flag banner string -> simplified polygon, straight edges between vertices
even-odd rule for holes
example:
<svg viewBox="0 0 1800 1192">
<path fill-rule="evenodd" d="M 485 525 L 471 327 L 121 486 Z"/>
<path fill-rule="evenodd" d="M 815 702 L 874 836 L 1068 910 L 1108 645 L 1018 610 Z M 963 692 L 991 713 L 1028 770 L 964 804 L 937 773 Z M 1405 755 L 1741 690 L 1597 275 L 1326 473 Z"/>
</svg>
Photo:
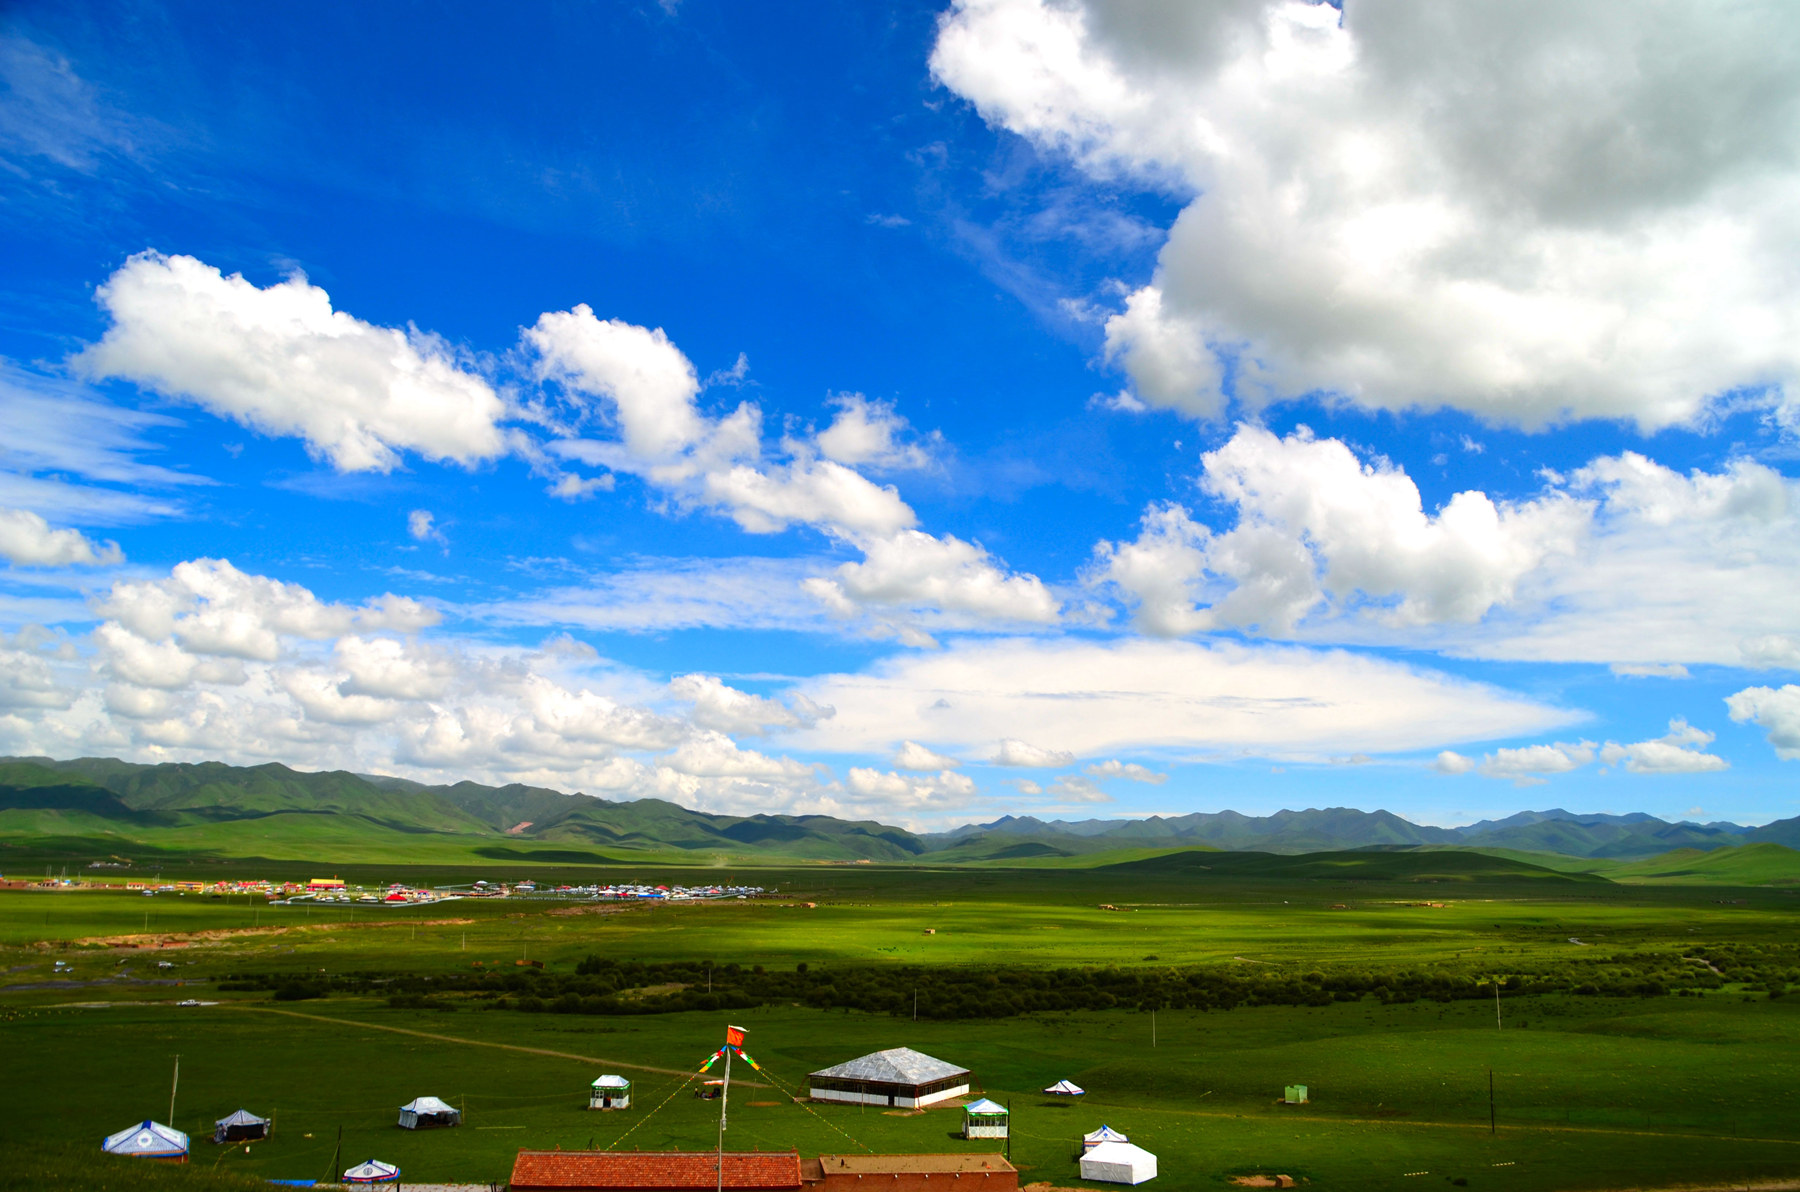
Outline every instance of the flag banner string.
<svg viewBox="0 0 1800 1192">
<path fill-rule="evenodd" d="M 840 1134 L 854 1145 L 871 1154 L 875 1153 L 872 1149 L 826 1118 L 818 1113 L 800 1097 L 788 1088 L 777 1078 L 765 1070 L 758 1068 L 759 1072 L 780 1091 L 789 1096 L 792 1102 L 810 1114 L 823 1124 Z"/>
<path fill-rule="evenodd" d="M 697 1072 L 687 1075 L 675 1084 L 671 1092 L 647 1114 L 642 1117 L 606 1148 L 609 1152 L 617 1147 L 634 1132 L 652 1118 L 676 1096 L 703 1073 L 707 1069 L 703 1067 Z M 708 1062 L 707 1067 L 717 1058 L 716 1054 Z"/>
</svg>

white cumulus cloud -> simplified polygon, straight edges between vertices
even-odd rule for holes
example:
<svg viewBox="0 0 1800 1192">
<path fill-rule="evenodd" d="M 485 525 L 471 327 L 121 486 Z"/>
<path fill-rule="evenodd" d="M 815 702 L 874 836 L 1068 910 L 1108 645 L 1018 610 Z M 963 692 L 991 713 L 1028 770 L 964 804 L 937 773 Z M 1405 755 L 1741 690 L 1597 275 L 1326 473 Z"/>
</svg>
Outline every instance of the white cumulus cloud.
<svg viewBox="0 0 1800 1192">
<path fill-rule="evenodd" d="M 957 758 L 936 752 L 923 745 L 909 740 L 903 742 L 893 756 L 892 763 L 896 769 L 917 772 L 943 771 L 957 768 L 962 764 Z"/>
<path fill-rule="evenodd" d="M 1743 689 L 1727 698 L 1726 702 L 1732 721 L 1740 723 L 1753 723 L 1765 729 L 1769 743 L 1783 760 L 1800 760 L 1800 685 L 1786 684 L 1779 688 L 1760 686 Z"/>
<path fill-rule="evenodd" d="M 96 293 L 112 322 L 101 340 L 74 359 L 92 377 L 119 377 L 173 398 L 187 400 L 265 433 L 297 436 L 341 471 L 389 471 L 400 464 L 402 451 L 467 465 L 501 456 L 507 447 L 499 423 L 506 410 L 495 389 L 443 341 L 419 331 L 374 326 L 333 308 L 329 296 L 298 273 L 265 289 L 190 257 L 145 252 L 131 258 Z"/>
<path fill-rule="evenodd" d="M 1043 748 L 1015 738 L 1008 738 L 1001 741 L 990 759 L 992 764 L 1015 767 L 1052 768 L 1070 765 L 1076 760 L 1072 752 Z"/>
<path fill-rule="evenodd" d="M 114 542 L 96 542 L 74 529 L 52 528 L 44 518 L 29 510 L 0 508 L 0 556 L 17 566 L 106 566 L 122 563 L 124 555 Z"/>
<path fill-rule="evenodd" d="M 1715 739 L 1715 734 L 1691 726 L 1685 719 L 1677 717 L 1669 721 L 1669 732 L 1662 738 L 1630 744 L 1606 743 L 1599 752 L 1600 760 L 1608 764 L 1623 764 L 1629 772 L 1639 774 L 1687 774 L 1720 771 L 1730 767 L 1725 759 L 1704 752 L 1704 747 Z"/>
<path fill-rule="evenodd" d="M 1744 387 L 1790 387 L 1800 374 L 1800 312 L 1793 269 L 1800 242 L 1800 9 L 1770 4 L 1725 11 L 1667 0 L 1625 5 L 1331 5 L 1272 0 L 1146 5 L 1090 0 L 959 0 L 941 22 L 931 71 L 993 124 L 1066 156 L 1101 181 L 1134 178 L 1190 198 L 1161 251 L 1156 274 L 1108 328 L 1108 352 L 1126 366 L 1143 401 L 1203 417 L 1220 410 L 1219 376 L 1235 367 L 1238 395 L 1256 403 L 1327 390 L 1379 408 L 1450 405 L 1529 427 L 1569 417 L 1629 418 L 1647 429 L 1694 420 L 1715 396 Z"/>
<path fill-rule="evenodd" d="M 1139 539 L 1127 544 L 1100 543 L 1096 553 L 1096 573 L 1121 588 L 1136 604 L 1138 625 L 1149 632 L 1175 635 L 1228 626 L 1252 626 L 1283 635 L 1329 596 L 1341 608 L 1367 603 L 1385 620 L 1402 625 L 1478 621 L 1493 607 L 1511 602 L 1521 580 L 1554 554 L 1571 554 L 1591 514 L 1587 505 L 1559 492 L 1524 503 L 1496 503 L 1480 491 L 1459 492 L 1437 513 L 1426 512 L 1417 486 L 1404 472 L 1382 461 L 1365 465 L 1339 439 L 1316 439 L 1303 430 L 1282 439 L 1258 426 L 1242 425 L 1227 443 L 1204 457 L 1204 489 L 1237 510 L 1238 525 L 1221 535 L 1197 523 L 1178 505 L 1154 505 L 1146 512 Z"/>
<path fill-rule="evenodd" d="M 1168 774 L 1148 769 L 1140 764 L 1123 762 L 1116 759 L 1111 759 L 1084 767 L 1085 774 L 1098 779 L 1121 779 L 1153 785 L 1160 785 L 1168 780 Z"/>
</svg>

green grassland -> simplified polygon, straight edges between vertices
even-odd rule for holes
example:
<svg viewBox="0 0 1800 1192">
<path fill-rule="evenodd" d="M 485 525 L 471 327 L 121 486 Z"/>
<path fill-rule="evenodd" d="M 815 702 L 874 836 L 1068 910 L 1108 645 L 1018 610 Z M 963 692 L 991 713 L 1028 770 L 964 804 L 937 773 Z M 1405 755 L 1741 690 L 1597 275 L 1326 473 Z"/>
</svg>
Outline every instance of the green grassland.
<svg viewBox="0 0 1800 1192">
<path fill-rule="evenodd" d="M 537 868 L 578 880 L 755 880 L 781 896 L 740 903 L 631 906 L 468 900 L 407 908 L 267 906 L 256 900 L 109 891 L 0 891 L 0 1118 L 11 1146 L 32 1140 L 0 1187 L 52 1187 L 44 1156 L 68 1156 L 69 1187 L 100 1187 L 91 1152 L 99 1135 L 166 1112 L 172 1056 L 183 1057 L 176 1124 L 199 1137 L 239 1105 L 277 1116 L 276 1138 L 245 1151 L 198 1143 L 187 1174 L 118 1174 L 116 1188 L 197 1186 L 203 1170 L 267 1177 L 323 1177 L 342 1126 L 345 1163 L 372 1156 L 401 1164 L 410 1180 L 502 1180 L 518 1147 L 707 1147 L 715 1136 L 714 1105 L 694 1099 L 684 1082 L 732 1018 L 751 1029 L 749 1050 L 767 1071 L 734 1094 L 730 1146 L 807 1151 L 984 1149 L 953 1137 L 961 1119 L 949 1108 L 914 1116 L 792 1102 L 806 1072 L 879 1047 L 907 1045 L 962 1063 L 1016 1112 L 1013 1154 L 1028 1178 L 1077 1187 L 1073 1139 L 1105 1121 L 1159 1153 L 1164 1186 L 1228 1188 L 1231 1175 L 1284 1172 L 1334 1190 L 1446 1184 L 1531 1191 L 1800 1175 L 1800 1127 L 1786 1107 L 1800 1068 L 1795 932 L 1800 893 L 1792 888 L 1622 884 L 1513 857 L 1410 851 L 1290 855 L 1151 850 L 1037 867 L 811 865 L 781 869 Z M 998 1004 L 1018 985 L 1185 973 L 1295 988 L 1356 973 L 1385 982 L 1440 980 L 1439 996 L 1357 995 L 1205 1012 L 1122 1002 L 1109 1011 L 908 1015 L 904 982 L 969 973 Z M 531 988 L 564 988 L 588 956 L 650 975 L 604 1004 L 648 1011 L 762 966 L 809 992 L 711 1012 L 535 1012 Z M 1498 1030 L 1488 977 L 1578 975 L 1624 987 L 1655 970 L 1662 995 L 1502 992 Z M 515 877 L 520 864 L 489 859 L 435 870 L 387 864 L 330 868 L 360 881 Z M 398 1105 L 426 1092 L 453 1100 L 469 1113 L 463 1129 L 416 1135 L 394 1128 Z M 639 1082 L 635 1108 L 611 1115 L 585 1111 L 585 1083 L 615 1069 Z M 880 985 L 887 973 L 895 1013 L 824 1007 L 819 990 Z M 1064 1076 L 1091 1090 L 1074 1106 L 1033 1092 Z M 1283 1084 L 1309 1084 L 1311 1106 L 1276 1106 Z M 656 966 L 684 966 L 684 994 L 666 993 Z M 331 995 L 283 1001 L 282 984 L 305 981 Z M 1494 1071 L 1498 1132 L 1488 1132 L 1487 1076 Z M 467 985 L 475 978 L 509 986 L 506 998 Z"/>
</svg>

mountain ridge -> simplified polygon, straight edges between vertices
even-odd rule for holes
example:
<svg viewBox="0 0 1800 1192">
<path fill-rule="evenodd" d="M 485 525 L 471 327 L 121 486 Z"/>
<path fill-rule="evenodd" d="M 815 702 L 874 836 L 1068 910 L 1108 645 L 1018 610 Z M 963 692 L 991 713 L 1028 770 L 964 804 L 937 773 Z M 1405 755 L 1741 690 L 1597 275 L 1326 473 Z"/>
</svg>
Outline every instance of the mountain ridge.
<svg viewBox="0 0 1800 1192">
<path fill-rule="evenodd" d="M 109 758 L 0 758 L 0 832 L 14 839 L 99 836 L 114 840 L 253 824 L 261 840 L 302 839 L 329 819 L 334 829 L 399 842 L 432 839 L 468 842 L 528 859 L 536 846 L 570 857 L 587 849 L 684 854 L 746 852 L 807 860 L 987 862 L 1059 858 L 1134 848 L 1200 848 L 1290 855 L 1360 849 L 1496 849 L 1628 862 L 1684 849 L 1704 851 L 1765 842 L 1800 848 L 1800 817 L 1755 827 L 1719 822 L 1666 821 L 1645 813 L 1574 813 L 1557 807 L 1449 828 L 1417 824 L 1385 809 L 1308 808 L 1255 816 L 1229 810 L 1127 819 L 1050 820 L 1011 815 L 930 834 L 872 821 L 819 815 L 728 815 L 698 811 L 656 798 L 620 801 L 522 784 L 493 787 L 470 781 L 437 785 L 391 776 L 335 771 L 305 772 L 275 762 L 245 768 L 218 762 L 144 764 Z"/>
</svg>

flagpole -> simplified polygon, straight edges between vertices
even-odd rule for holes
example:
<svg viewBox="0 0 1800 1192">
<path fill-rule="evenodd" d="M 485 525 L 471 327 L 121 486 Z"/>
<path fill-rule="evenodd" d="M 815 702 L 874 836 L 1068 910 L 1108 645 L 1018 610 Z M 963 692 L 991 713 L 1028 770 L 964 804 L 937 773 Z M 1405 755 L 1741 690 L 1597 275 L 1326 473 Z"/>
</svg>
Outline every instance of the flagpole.
<svg viewBox="0 0 1800 1192">
<path fill-rule="evenodd" d="M 725 1067 L 721 1092 L 721 1109 L 719 1123 L 718 1146 L 718 1192 L 722 1192 L 723 1184 L 723 1138 L 727 1122 L 727 1110 L 732 1053 L 732 1048 L 728 1045 L 725 1051 Z"/>
</svg>

